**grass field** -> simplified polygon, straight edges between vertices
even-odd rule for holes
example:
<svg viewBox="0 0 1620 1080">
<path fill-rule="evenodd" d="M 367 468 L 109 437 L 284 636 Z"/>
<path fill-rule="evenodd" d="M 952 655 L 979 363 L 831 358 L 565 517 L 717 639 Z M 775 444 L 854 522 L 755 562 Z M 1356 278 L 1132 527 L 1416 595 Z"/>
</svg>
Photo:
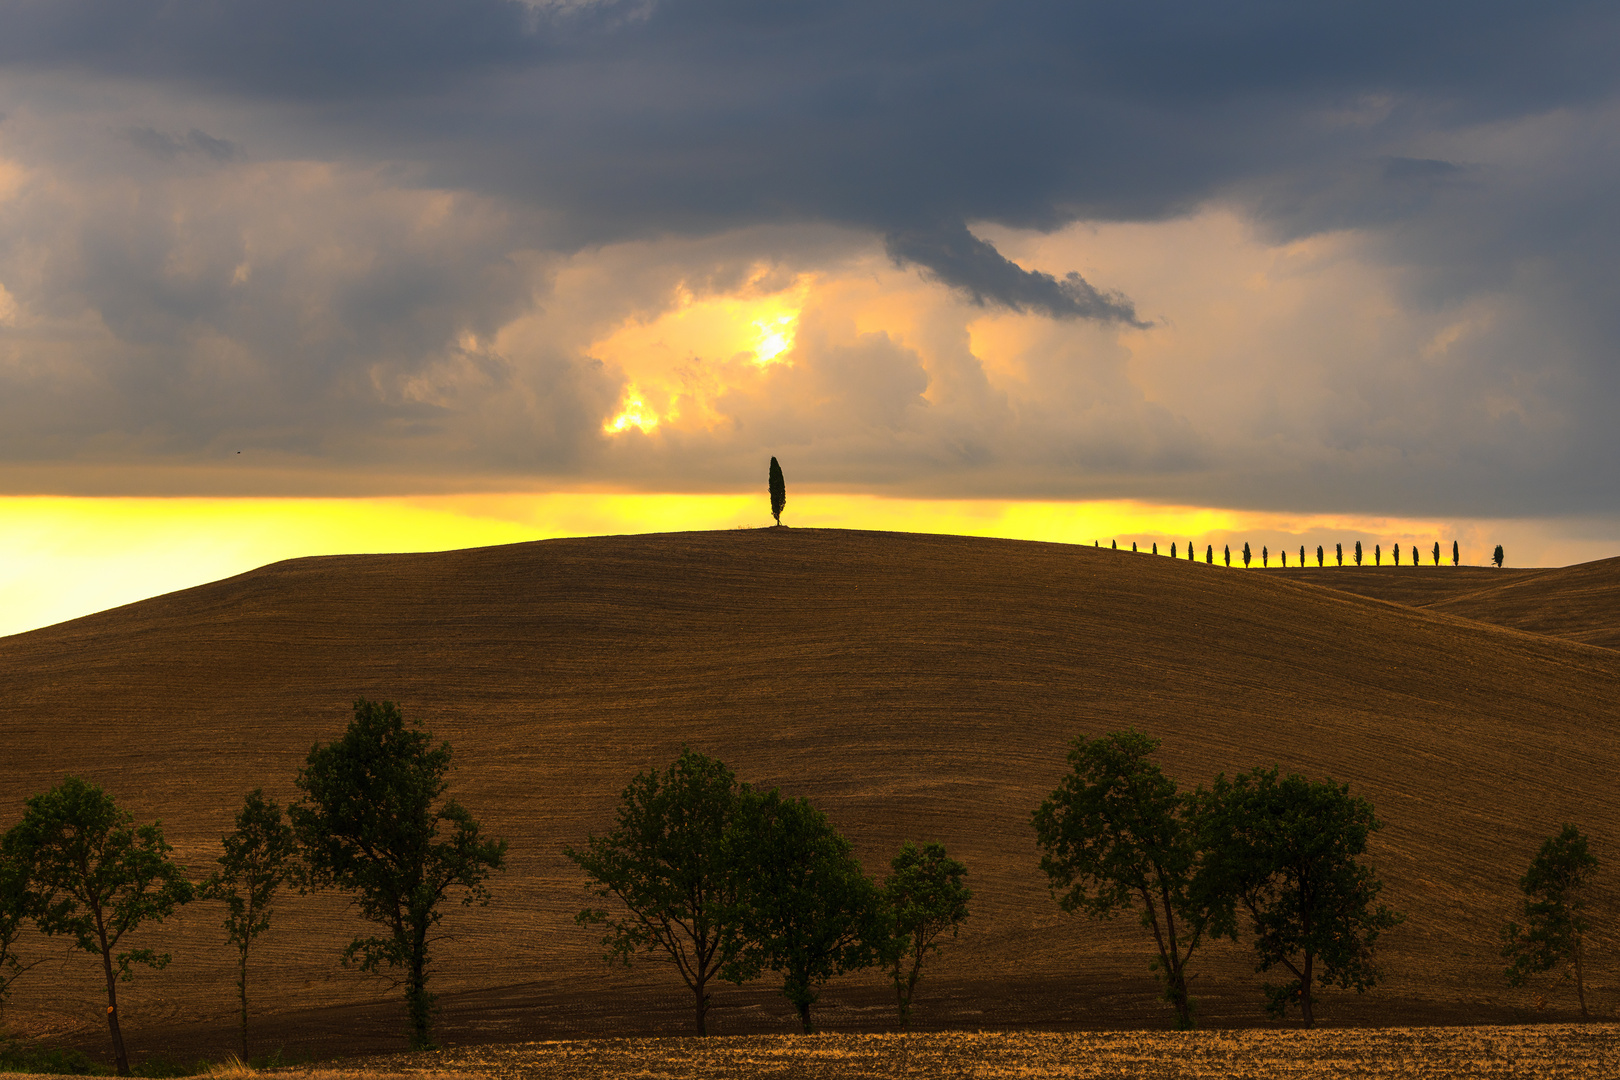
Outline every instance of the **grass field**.
<svg viewBox="0 0 1620 1080">
<path fill-rule="evenodd" d="M 743 779 L 812 798 L 852 840 L 869 871 L 879 870 L 903 839 L 940 840 L 969 867 L 973 915 L 919 991 L 917 1022 L 922 1029 L 1130 1029 L 1169 1024 L 1146 964 L 1151 950 L 1131 918 L 1100 925 L 1060 913 L 1041 880 L 1028 814 L 1059 779 L 1071 738 L 1134 725 L 1163 740 L 1161 764 L 1187 786 L 1261 763 L 1349 782 L 1384 819 L 1370 856 L 1407 922 L 1385 940 L 1385 986 L 1366 996 L 1327 994 L 1323 1021 L 1359 1025 L 1492 1023 L 1569 1017 L 1574 997 L 1554 980 L 1521 992 L 1504 986 L 1496 936 L 1534 847 L 1566 820 L 1580 825 L 1611 869 L 1620 839 L 1620 651 L 1444 611 L 1492 584 L 1523 585 L 1498 611 L 1556 629 L 1559 606 L 1580 595 L 1576 634 L 1597 638 L 1620 623 L 1602 599 L 1620 578 L 1615 562 L 1548 572 L 1395 568 L 1248 572 L 1093 548 L 957 537 L 775 529 L 553 541 L 449 553 L 302 559 L 0 641 L 0 727 L 9 753 L 0 775 L 0 828 L 16 819 L 25 798 L 74 771 L 103 785 L 142 819 L 161 818 L 181 860 L 203 873 L 246 790 L 259 785 L 284 802 L 309 745 L 341 734 L 357 695 L 393 699 L 456 748 L 455 795 L 512 848 L 491 908 L 453 911 L 434 976 L 449 1044 L 683 1033 L 690 1001 L 672 972 L 650 965 L 610 970 L 572 916 L 588 897 L 561 847 L 609 827 L 617 794 L 636 770 L 666 764 L 684 744 L 727 760 Z M 388 984 L 340 969 L 337 952 L 362 927 L 338 896 L 288 901 L 254 963 L 255 1029 L 263 1043 L 326 1056 L 401 1046 L 401 1008 Z M 198 903 L 141 942 L 176 953 L 167 971 L 141 972 L 120 996 L 131 1049 L 207 1057 L 232 1049 L 233 974 L 216 909 Z M 25 942 L 50 961 L 18 981 L 8 1020 L 24 1033 L 99 1048 L 105 1007 L 93 961 Z M 1223 944 L 1194 958 L 1202 1017 L 1217 1028 L 1263 1025 L 1262 1001 L 1246 950 Z M 894 1017 L 879 979 L 860 975 L 829 986 L 817 1019 L 834 1032 L 886 1031 Z M 765 981 L 718 993 L 714 1024 L 725 1035 L 790 1031 L 788 1007 Z M 1592 941 L 1592 999 L 1605 1017 L 1620 1004 L 1612 918 Z M 1426 608 L 1379 599 L 1377 590 L 1414 589 L 1423 575 Z M 1616 876 L 1606 872 L 1593 903 L 1620 911 Z"/>
</svg>

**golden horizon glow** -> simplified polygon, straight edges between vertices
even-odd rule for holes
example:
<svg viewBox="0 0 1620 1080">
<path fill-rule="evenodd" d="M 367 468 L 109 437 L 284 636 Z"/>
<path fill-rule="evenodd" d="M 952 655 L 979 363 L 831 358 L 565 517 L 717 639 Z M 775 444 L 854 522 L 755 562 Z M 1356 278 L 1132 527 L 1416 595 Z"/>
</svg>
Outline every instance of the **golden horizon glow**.
<svg viewBox="0 0 1620 1080">
<path fill-rule="evenodd" d="M 626 384 L 618 414 L 604 423 L 604 432 L 611 434 L 617 434 L 634 427 L 644 433 L 649 433 L 659 427 L 660 419 L 657 413 L 650 409 L 634 383 Z"/>
<path fill-rule="evenodd" d="M 17 633 L 241 573 L 283 559 L 313 555 L 445 550 L 561 537 L 765 527 L 772 523 L 764 491 L 754 495 L 593 492 L 478 494 L 404 498 L 146 498 L 0 497 L 0 635 Z M 1183 559 L 1190 540 L 1202 562 L 1205 546 L 1233 546 L 1235 567 L 1243 541 L 1250 541 L 1258 568 L 1261 548 L 1289 551 L 1289 566 L 1297 563 L 1298 547 L 1324 544 L 1330 566 L 1336 539 L 1349 550 L 1362 538 L 1370 565 L 1373 544 L 1399 543 L 1419 548 L 1426 564 L 1437 539 L 1448 562 L 1451 538 L 1461 540 L 1465 564 L 1482 565 L 1495 542 L 1507 545 L 1510 566 L 1566 564 L 1614 555 L 1618 545 L 1606 535 L 1571 540 L 1554 523 L 1408 519 L 1346 515 L 1299 515 L 1115 501 L 922 500 L 791 490 L 785 519 L 795 526 L 986 536 L 1108 547 L 1111 540 L 1166 554 L 1172 542 Z"/>
</svg>

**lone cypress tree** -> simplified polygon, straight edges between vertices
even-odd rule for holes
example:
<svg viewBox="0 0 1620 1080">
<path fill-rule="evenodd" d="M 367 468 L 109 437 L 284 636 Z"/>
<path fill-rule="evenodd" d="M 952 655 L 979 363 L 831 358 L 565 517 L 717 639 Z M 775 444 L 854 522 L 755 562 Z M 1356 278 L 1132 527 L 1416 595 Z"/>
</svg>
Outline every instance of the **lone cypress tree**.
<svg viewBox="0 0 1620 1080">
<path fill-rule="evenodd" d="M 1264 568 L 1269 565 L 1269 548 L 1263 544 L 1262 551 L 1262 564 Z"/>
<path fill-rule="evenodd" d="M 768 480 L 771 509 L 777 525 L 781 525 L 780 516 L 786 504 L 785 483 L 782 471 L 777 460 L 773 455 L 770 462 Z"/>
<path fill-rule="evenodd" d="M 1452 561 L 1454 566 L 1460 565 L 1460 557 L 1458 543 L 1454 539 L 1452 554 Z"/>
<path fill-rule="evenodd" d="M 1501 568 L 1504 564 L 1504 550 L 1502 545 L 1499 544 L 1495 546 L 1492 558 L 1493 563 L 1497 568 Z"/>
<path fill-rule="evenodd" d="M 1299 553 L 1299 566 L 1303 568 L 1306 564 L 1306 551 L 1304 545 L 1301 545 Z"/>
</svg>

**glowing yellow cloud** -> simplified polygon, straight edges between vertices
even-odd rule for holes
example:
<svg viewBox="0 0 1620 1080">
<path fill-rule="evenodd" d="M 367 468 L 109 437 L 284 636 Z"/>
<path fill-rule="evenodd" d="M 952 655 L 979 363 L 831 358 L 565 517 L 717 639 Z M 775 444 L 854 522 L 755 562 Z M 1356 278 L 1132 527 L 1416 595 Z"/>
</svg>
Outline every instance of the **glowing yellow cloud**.
<svg viewBox="0 0 1620 1080">
<path fill-rule="evenodd" d="M 765 292 L 763 267 L 735 294 L 698 296 L 682 286 L 672 307 L 651 320 L 631 319 L 589 346 L 589 354 L 622 370 L 630 380 L 618 413 L 603 426 L 607 434 L 620 434 L 634 427 L 646 433 L 662 423 L 713 429 L 722 420 L 713 401 L 742 375 L 735 367 L 740 363 L 756 372 L 776 364 L 791 364 L 798 319 L 814 280 L 808 275 L 797 278 L 788 288 Z"/>
<path fill-rule="evenodd" d="M 635 384 L 626 385 L 619 413 L 604 423 L 604 431 L 610 434 L 618 434 L 634 427 L 645 433 L 650 433 L 658 427 L 660 418 L 646 403 Z"/>
</svg>

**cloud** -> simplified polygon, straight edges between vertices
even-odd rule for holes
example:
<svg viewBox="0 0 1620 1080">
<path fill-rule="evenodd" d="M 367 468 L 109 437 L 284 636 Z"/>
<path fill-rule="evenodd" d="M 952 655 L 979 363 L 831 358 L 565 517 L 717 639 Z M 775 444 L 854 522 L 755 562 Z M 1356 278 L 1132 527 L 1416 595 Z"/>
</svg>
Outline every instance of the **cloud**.
<svg viewBox="0 0 1620 1080">
<path fill-rule="evenodd" d="M 1605 469 L 1620 451 L 1612 416 L 1620 404 L 1620 217 L 1611 194 L 1620 179 L 1620 15 L 1604 4 L 1064 2 L 640 0 L 537 4 L 499 1 L 0 0 L 0 431 L 0 466 L 108 463 L 186 469 L 245 448 L 280 470 L 430 484 L 524 482 L 724 488 L 749 481 L 760 453 L 788 445 L 803 478 L 873 490 L 1153 498 L 1485 514 L 1617 509 Z M 654 342 L 640 361 L 603 345 L 693 304 L 782 299 L 802 288 L 797 343 L 781 364 L 758 366 L 740 344 Z M 604 434 L 631 381 L 688 411 L 651 434 Z"/>
<path fill-rule="evenodd" d="M 890 232 L 885 238 L 886 249 L 898 264 L 913 263 L 923 266 L 941 281 L 965 292 L 976 304 L 995 303 L 1019 313 L 1029 309 L 1058 319 L 1083 318 L 1144 328 L 1149 324 L 1138 321 L 1131 301 L 1116 293 L 1104 295 L 1071 270 L 1062 281 L 1040 271 L 1027 271 L 999 255 L 994 246 L 974 236 L 960 223 L 924 232 Z"/>
</svg>

